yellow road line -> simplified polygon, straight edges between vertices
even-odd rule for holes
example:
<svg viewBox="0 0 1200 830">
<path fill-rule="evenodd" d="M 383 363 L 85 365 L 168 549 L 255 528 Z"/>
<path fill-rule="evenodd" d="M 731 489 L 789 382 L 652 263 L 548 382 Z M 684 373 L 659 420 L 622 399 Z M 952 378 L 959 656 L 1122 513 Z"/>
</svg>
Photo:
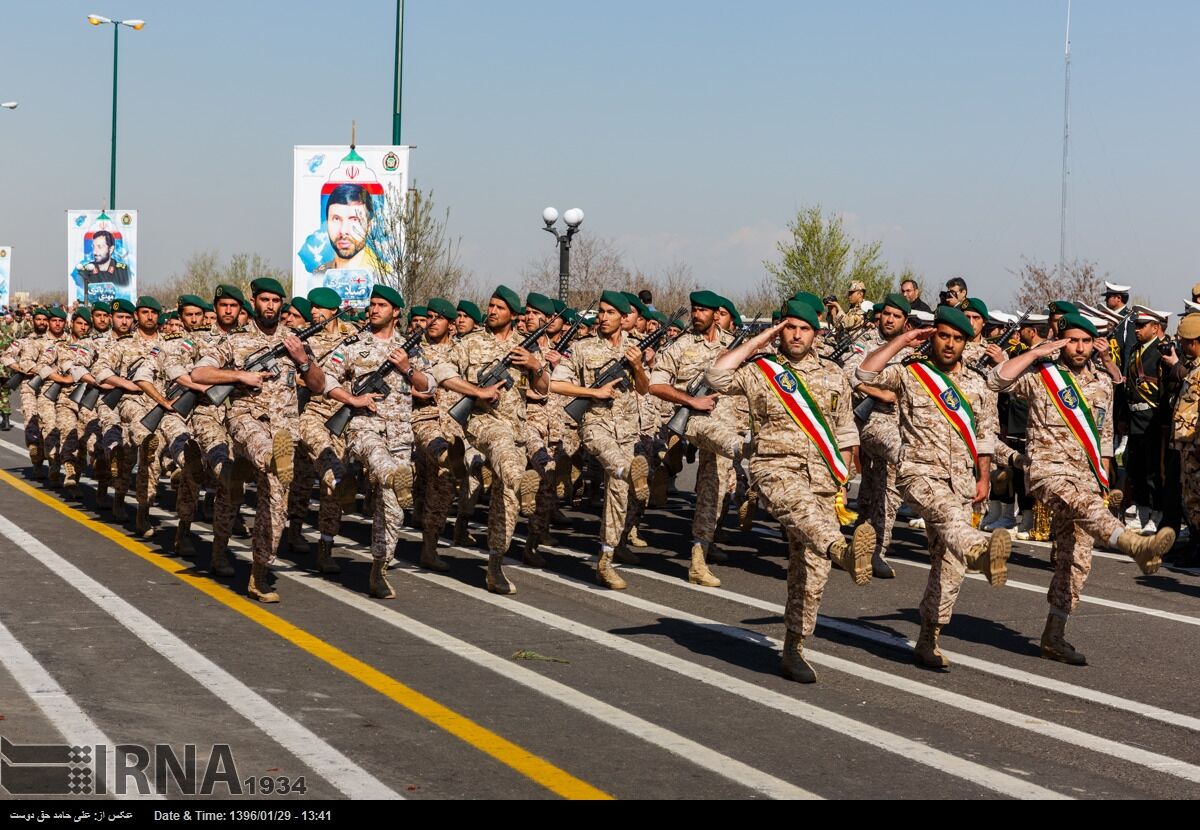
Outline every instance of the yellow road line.
<svg viewBox="0 0 1200 830">
<path fill-rule="evenodd" d="M 191 567 L 152 551 L 149 547 L 61 502 L 0 469 L 0 480 L 92 531 L 108 539 L 294 645 L 390 699 L 475 748 L 560 796 L 569 799 L 612 799 L 610 795 L 467 718 L 276 615 L 225 587 L 191 571 Z"/>
</svg>

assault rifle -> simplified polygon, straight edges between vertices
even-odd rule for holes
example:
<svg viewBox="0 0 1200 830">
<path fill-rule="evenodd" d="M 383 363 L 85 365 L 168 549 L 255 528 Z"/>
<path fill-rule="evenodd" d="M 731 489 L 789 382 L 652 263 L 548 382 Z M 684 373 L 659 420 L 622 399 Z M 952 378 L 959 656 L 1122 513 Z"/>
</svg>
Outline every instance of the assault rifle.
<svg viewBox="0 0 1200 830">
<path fill-rule="evenodd" d="M 392 391 L 386 381 L 386 377 L 396 371 L 395 365 L 386 359 L 376 369 L 356 382 L 351 391 L 353 395 L 378 394 L 385 397 Z M 351 419 L 362 411 L 344 404 L 324 423 L 334 437 L 340 437 Z M 425 335 L 424 328 L 418 328 L 399 347 L 411 357 L 418 353 L 420 344 Z"/>
<path fill-rule="evenodd" d="M 667 429 L 678 436 L 683 437 L 686 431 L 688 422 L 692 413 L 692 409 L 685 405 L 680 405 L 675 411 L 667 424 Z M 741 327 L 734 339 L 730 344 L 727 351 L 734 350 L 747 340 L 765 330 L 770 324 L 751 322 Z M 692 397 L 701 397 L 711 394 L 712 390 L 705 380 L 704 373 L 702 372 L 688 385 L 687 394 Z"/>
<path fill-rule="evenodd" d="M 127 390 L 120 388 L 115 388 L 105 392 L 102 399 L 104 404 L 111 409 L 115 409 L 122 397 L 126 394 Z M 137 369 L 146 357 L 140 357 L 129 366 L 126 372 L 122 377 L 127 380 L 132 380 Z M 94 408 L 94 397 L 93 400 L 93 406 L 87 408 Z M 99 391 L 97 388 L 97 396 Z"/>
</svg>

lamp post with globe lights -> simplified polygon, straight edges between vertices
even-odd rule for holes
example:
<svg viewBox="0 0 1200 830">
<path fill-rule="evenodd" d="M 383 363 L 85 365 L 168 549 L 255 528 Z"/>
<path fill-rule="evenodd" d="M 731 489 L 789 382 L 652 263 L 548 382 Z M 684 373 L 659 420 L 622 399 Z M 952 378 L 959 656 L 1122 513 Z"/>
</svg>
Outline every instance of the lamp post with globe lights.
<svg viewBox="0 0 1200 830">
<path fill-rule="evenodd" d="M 569 267 L 571 238 L 580 231 L 580 226 L 584 220 L 584 213 L 581 209 L 575 208 L 565 211 L 562 217 L 567 229 L 561 233 L 557 226 L 559 215 L 558 211 L 552 207 L 547 207 L 542 214 L 542 218 L 545 224 L 544 230 L 555 236 L 560 255 L 559 282 L 558 299 L 566 303 L 569 286 L 570 272 Z"/>
<path fill-rule="evenodd" d="M 135 30 L 141 30 L 145 25 L 145 21 L 140 19 L 124 20 L 114 20 L 99 15 L 89 14 L 86 19 L 92 26 L 99 26 L 107 24 L 113 25 L 114 36 L 113 69 L 112 120 L 110 166 L 110 182 L 109 209 L 115 208 L 116 177 L 117 131 L 117 91 L 119 32 L 121 27 L 125 26 Z"/>
<path fill-rule="evenodd" d="M 18 106 L 18 102 L 13 101 L 6 102 L 0 103 L 0 108 L 11 110 L 15 110 Z"/>
</svg>

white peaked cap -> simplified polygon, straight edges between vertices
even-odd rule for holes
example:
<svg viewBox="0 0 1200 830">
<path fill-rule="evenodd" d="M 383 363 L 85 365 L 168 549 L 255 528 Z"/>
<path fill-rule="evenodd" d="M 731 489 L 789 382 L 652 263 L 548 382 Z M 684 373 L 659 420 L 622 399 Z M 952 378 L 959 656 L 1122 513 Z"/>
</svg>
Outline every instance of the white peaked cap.
<svg viewBox="0 0 1200 830">
<path fill-rule="evenodd" d="M 1104 284 L 1105 286 L 1105 294 L 1127 294 L 1131 292 L 1131 287 L 1114 284 L 1106 281 Z"/>
</svg>

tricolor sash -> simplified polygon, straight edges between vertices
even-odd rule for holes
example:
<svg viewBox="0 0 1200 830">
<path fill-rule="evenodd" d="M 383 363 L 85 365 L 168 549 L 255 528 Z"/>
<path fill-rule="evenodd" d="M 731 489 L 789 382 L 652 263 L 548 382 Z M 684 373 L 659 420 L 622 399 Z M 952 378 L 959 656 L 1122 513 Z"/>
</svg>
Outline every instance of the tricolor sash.
<svg viewBox="0 0 1200 830">
<path fill-rule="evenodd" d="M 775 392 L 785 409 L 817 449 L 838 486 L 844 485 L 850 479 L 850 471 L 843 459 L 834 433 L 828 424 L 819 406 L 800 377 L 790 369 L 771 359 L 763 357 L 756 359 L 754 363 L 762 373 L 771 389 Z"/>
<path fill-rule="evenodd" d="M 914 361 L 907 366 L 921 386 L 933 399 L 939 410 L 964 441 L 978 470 L 978 448 L 975 431 L 975 419 L 969 400 L 948 375 L 944 374 L 927 361 Z"/>
<path fill-rule="evenodd" d="M 1039 377 L 1064 421 L 1083 449 L 1096 480 L 1100 484 L 1102 493 L 1107 493 L 1111 487 L 1102 460 L 1100 438 L 1100 433 L 1089 406 L 1072 373 L 1050 362 L 1042 364 L 1039 370 Z"/>
</svg>

